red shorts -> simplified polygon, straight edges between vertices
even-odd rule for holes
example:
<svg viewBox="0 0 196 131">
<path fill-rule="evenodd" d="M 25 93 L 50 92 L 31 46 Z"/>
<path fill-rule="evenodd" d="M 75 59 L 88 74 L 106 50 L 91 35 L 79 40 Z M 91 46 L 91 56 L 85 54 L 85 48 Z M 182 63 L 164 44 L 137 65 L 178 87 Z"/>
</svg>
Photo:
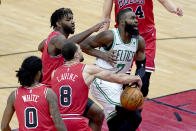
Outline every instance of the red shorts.
<svg viewBox="0 0 196 131">
<path fill-rule="evenodd" d="M 156 30 L 157 29 L 153 28 L 148 31 L 142 34 L 139 34 L 143 37 L 145 41 L 145 47 L 146 63 L 146 72 L 154 72 L 155 70 L 155 60 L 156 44 Z M 135 63 L 135 57 L 128 72 L 127 73 L 131 72 L 131 68 L 132 68 L 134 61 Z"/>
<path fill-rule="evenodd" d="M 68 131 L 92 131 L 92 130 L 88 125 L 86 118 L 82 117 L 74 117 L 76 118 L 70 117 L 66 117 L 68 118 L 62 118 L 66 127 Z"/>
<path fill-rule="evenodd" d="M 146 44 L 145 48 L 146 62 L 146 72 L 154 72 L 155 70 L 155 60 L 156 44 L 156 30 L 157 29 L 153 28 L 148 31 L 140 35 L 144 38 L 145 42 L 145 46 Z"/>
</svg>

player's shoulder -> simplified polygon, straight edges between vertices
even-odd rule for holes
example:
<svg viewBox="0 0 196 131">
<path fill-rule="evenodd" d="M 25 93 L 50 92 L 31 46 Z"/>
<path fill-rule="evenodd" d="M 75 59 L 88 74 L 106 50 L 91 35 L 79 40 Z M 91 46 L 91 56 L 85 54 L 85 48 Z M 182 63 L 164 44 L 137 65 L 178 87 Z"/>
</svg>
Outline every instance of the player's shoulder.
<svg viewBox="0 0 196 131">
<path fill-rule="evenodd" d="M 101 32 L 100 31 L 99 35 L 105 37 L 109 37 L 113 36 L 112 30 L 106 30 Z"/>
<path fill-rule="evenodd" d="M 64 35 L 60 34 L 58 35 L 56 35 L 51 38 L 49 43 L 53 43 L 53 42 L 61 40 L 66 39 Z"/>
<path fill-rule="evenodd" d="M 140 35 L 138 37 L 138 41 L 141 42 L 145 42 L 144 38 Z"/>
<path fill-rule="evenodd" d="M 111 30 L 105 30 L 107 31 L 103 31 L 98 34 L 95 38 L 96 40 L 100 41 L 105 44 L 110 43 L 113 41 L 114 37 L 114 36 Z"/>
<path fill-rule="evenodd" d="M 16 96 L 16 91 L 18 90 L 15 90 L 11 92 L 8 98 L 8 103 L 10 104 L 14 104 Z"/>
</svg>

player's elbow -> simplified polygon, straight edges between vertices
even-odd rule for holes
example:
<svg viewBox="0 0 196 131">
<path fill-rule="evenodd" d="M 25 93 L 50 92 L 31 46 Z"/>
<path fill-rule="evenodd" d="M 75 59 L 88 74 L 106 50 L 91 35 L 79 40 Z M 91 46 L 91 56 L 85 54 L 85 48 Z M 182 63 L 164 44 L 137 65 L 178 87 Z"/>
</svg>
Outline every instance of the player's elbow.
<svg viewBox="0 0 196 131">
<path fill-rule="evenodd" d="M 38 51 L 43 52 L 43 47 L 42 49 L 39 45 L 38 47 Z"/>
</svg>

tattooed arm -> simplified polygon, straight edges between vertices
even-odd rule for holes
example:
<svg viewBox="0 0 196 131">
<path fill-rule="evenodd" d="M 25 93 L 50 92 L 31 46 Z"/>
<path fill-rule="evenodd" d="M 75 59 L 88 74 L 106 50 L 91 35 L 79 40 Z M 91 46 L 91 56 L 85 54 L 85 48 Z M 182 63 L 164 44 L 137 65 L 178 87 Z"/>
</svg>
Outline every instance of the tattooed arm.
<svg viewBox="0 0 196 131">
<path fill-rule="evenodd" d="M 55 124 L 57 130 L 60 131 L 67 131 L 66 126 L 65 128 L 64 122 L 63 122 L 61 117 L 60 114 L 58 107 L 58 103 L 57 105 L 58 102 L 56 94 L 54 93 L 52 89 L 48 88 L 47 97 L 46 96 L 49 106 L 50 113 Z"/>
<path fill-rule="evenodd" d="M 15 111 L 14 107 L 15 97 L 15 91 L 13 91 L 10 95 L 7 101 L 7 105 L 5 109 L 1 123 L 1 130 L 4 131 L 11 131 L 11 129 L 9 125 L 10 122 Z"/>
</svg>

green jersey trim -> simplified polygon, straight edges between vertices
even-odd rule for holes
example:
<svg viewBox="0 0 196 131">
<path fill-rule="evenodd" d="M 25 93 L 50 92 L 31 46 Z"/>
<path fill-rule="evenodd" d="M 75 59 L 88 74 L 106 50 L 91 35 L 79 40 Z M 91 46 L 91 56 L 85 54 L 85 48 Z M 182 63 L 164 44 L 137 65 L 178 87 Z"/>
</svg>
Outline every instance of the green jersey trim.
<svg viewBox="0 0 196 131">
<path fill-rule="evenodd" d="M 101 86 L 100 88 L 97 82 L 96 83 L 97 78 L 96 80 L 95 78 L 94 83 L 96 87 L 102 94 L 105 98 L 110 104 L 115 105 L 121 106 L 121 104 L 116 102 L 112 101 L 107 95 L 101 88 Z M 108 88 L 109 88 L 109 87 L 108 86 Z"/>
<path fill-rule="evenodd" d="M 132 42 L 132 37 L 130 41 L 131 42 L 125 43 L 123 42 L 120 35 L 118 28 L 116 28 L 117 32 L 118 37 L 119 35 L 119 40 L 125 45 L 130 45 Z"/>
</svg>

